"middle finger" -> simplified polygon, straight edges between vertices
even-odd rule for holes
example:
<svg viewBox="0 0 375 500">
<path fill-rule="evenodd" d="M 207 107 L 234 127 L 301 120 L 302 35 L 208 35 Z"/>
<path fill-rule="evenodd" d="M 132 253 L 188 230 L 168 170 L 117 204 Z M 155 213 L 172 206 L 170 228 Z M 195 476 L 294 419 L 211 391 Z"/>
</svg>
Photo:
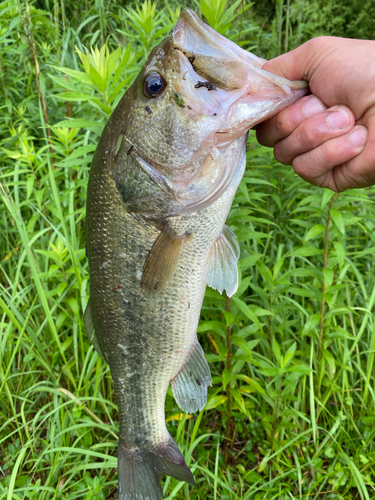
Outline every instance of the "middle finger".
<svg viewBox="0 0 375 500">
<path fill-rule="evenodd" d="M 277 160 L 284 164 L 290 165 L 295 157 L 312 150 L 323 143 L 333 138 L 344 134 L 351 130 L 355 123 L 355 118 L 350 109 L 342 105 L 337 105 L 309 118 L 303 122 L 287 137 L 276 144 L 274 149 L 274 153 Z"/>
</svg>

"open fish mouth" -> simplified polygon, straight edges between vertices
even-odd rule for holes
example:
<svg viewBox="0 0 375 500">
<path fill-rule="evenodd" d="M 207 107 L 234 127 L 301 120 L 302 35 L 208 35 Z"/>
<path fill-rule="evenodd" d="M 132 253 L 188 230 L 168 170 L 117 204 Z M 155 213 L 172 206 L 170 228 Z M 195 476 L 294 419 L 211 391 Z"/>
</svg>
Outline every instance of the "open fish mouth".
<svg viewBox="0 0 375 500">
<path fill-rule="evenodd" d="M 258 123 L 277 111 L 279 106 L 286 107 L 288 101 L 293 102 L 308 92 L 308 82 L 300 81 L 292 82 L 284 78 L 261 69 L 266 61 L 242 49 L 238 45 L 222 36 L 200 20 L 193 11 L 185 8 L 172 32 L 172 38 L 174 46 L 180 52 L 180 68 L 184 81 L 180 80 L 180 89 L 187 100 L 191 96 L 195 102 L 200 101 L 197 90 L 204 96 L 205 104 L 202 108 L 202 112 L 214 111 L 214 107 L 222 109 L 226 107 L 229 114 L 228 118 L 238 119 L 237 127 L 241 133 Z M 242 108 L 236 115 L 236 110 L 232 109 L 235 103 L 255 108 L 254 113 L 249 109 L 245 114 Z M 188 84 L 194 81 L 194 85 Z"/>
</svg>

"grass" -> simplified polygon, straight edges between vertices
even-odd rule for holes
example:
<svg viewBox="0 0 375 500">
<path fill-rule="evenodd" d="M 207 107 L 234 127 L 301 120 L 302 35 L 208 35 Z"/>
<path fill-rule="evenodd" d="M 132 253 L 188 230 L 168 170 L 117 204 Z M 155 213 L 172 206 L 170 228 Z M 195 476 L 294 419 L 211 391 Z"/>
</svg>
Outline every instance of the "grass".
<svg viewBox="0 0 375 500">
<path fill-rule="evenodd" d="M 0 53 L 3 121 L 0 125 L 0 215 L 0 500 L 115 499 L 117 492 L 116 460 L 118 416 L 109 369 L 96 354 L 86 336 L 82 313 L 87 302 L 88 277 L 84 246 L 84 220 L 86 185 L 91 160 L 99 135 L 115 104 L 139 70 L 147 52 L 173 25 L 183 4 L 147 3 L 117 8 L 114 2 L 78 1 L 76 7 L 62 1 L 31 4 L 6 1 L 1 5 L 0 24 L 3 45 Z M 199 415 L 183 415 L 169 392 L 166 403 L 167 424 L 194 473 L 197 485 L 193 489 L 168 477 L 163 485 L 166 499 L 256 500 L 261 499 L 370 499 L 375 497 L 375 406 L 374 377 L 375 327 L 373 316 L 375 297 L 374 260 L 374 188 L 351 191 L 338 195 L 308 185 L 273 159 L 272 151 L 257 145 L 253 133 L 248 143 L 248 165 L 228 221 L 236 233 L 241 247 L 239 291 L 230 300 L 207 288 L 198 334 L 214 375 L 207 406 Z M 304 14 L 295 2 L 279 2 L 269 26 L 258 24 L 252 8 L 228 11 L 231 3 L 203 1 L 201 11 L 241 45 L 263 55 L 275 54 L 307 36 Z M 103 51 L 85 50 L 95 44 Z M 227 28 L 228 19 L 234 20 L 235 25 Z"/>
</svg>

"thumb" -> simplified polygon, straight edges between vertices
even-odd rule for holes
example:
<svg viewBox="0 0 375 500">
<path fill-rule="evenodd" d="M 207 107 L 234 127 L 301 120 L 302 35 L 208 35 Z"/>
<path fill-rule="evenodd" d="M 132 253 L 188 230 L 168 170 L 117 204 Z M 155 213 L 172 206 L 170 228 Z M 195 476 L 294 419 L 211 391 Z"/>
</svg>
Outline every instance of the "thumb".
<svg viewBox="0 0 375 500">
<path fill-rule="evenodd" d="M 281 76 L 290 80 L 304 80 L 309 81 L 311 75 L 309 75 L 308 67 L 311 66 L 310 59 L 312 50 L 311 49 L 311 43 L 307 42 L 301 46 L 285 54 L 279 56 L 266 62 L 263 66 L 262 69 Z"/>
</svg>

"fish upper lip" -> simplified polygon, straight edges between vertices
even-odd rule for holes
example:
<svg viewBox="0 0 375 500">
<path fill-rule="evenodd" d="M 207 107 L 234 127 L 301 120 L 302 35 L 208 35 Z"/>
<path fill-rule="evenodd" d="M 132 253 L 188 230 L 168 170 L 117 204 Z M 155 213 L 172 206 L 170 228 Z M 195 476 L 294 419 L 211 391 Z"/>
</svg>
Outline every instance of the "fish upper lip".
<svg viewBox="0 0 375 500">
<path fill-rule="evenodd" d="M 187 8 L 182 11 L 178 21 L 172 31 L 171 35 L 174 45 L 189 59 L 188 53 L 194 55 L 203 57 L 212 56 L 218 60 L 229 61 L 234 64 L 234 68 L 238 68 L 240 73 L 244 66 L 251 66 L 254 71 L 262 74 L 262 76 L 283 89 L 289 95 L 291 95 L 290 90 L 308 88 L 308 83 L 304 81 L 290 81 L 279 75 L 274 74 L 262 69 L 266 61 L 243 49 L 215 31 L 209 26 L 202 22 L 196 14 L 191 10 Z M 235 90 L 236 86 L 234 82 L 238 79 L 231 63 L 228 67 L 233 70 L 228 73 L 232 82 L 228 82 L 229 90 Z M 199 75 L 199 70 L 194 69 Z M 227 88 L 225 85 L 220 88 Z M 212 83 L 217 84 L 213 80 Z M 237 88 L 241 88 L 240 84 Z"/>
</svg>

